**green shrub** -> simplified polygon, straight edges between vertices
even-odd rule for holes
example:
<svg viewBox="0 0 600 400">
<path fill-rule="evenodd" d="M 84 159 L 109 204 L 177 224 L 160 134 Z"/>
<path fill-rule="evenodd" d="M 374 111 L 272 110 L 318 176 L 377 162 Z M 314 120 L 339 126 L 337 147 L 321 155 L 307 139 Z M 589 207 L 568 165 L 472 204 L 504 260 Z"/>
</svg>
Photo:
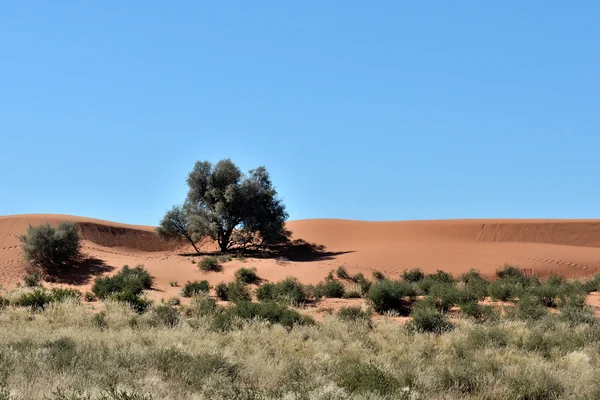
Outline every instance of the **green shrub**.
<svg viewBox="0 0 600 400">
<path fill-rule="evenodd" d="M 207 272 L 213 271 L 218 272 L 222 270 L 222 268 L 217 257 L 212 256 L 208 256 L 203 258 L 198 265 L 200 270 Z"/>
<path fill-rule="evenodd" d="M 391 395 L 398 389 L 400 385 L 397 379 L 389 373 L 375 365 L 370 363 L 366 363 L 353 359 L 351 360 L 344 360 L 337 365 L 334 378 L 335 382 L 351 394 L 368 393 L 375 393 L 386 398 L 392 398 Z"/>
<path fill-rule="evenodd" d="M 560 319 L 574 326 L 581 324 L 596 325 L 600 324 L 600 320 L 595 316 L 592 308 L 588 306 L 582 307 L 568 305 L 560 308 Z"/>
<path fill-rule="evenodd" d="M 37 289 L 31 292 L 22 294 L 13 302 L 16 306 L 27 307 L 31 307 L 32 310 L 37 311 L 44 310 L 48 304 L 52 302 L 52 295 L 41 289 Z"/>
<path fill-rule="evenodd" d="M 347 321 L 362 321 L 371 322 L 371 314 L 370 310 L 365 311 L 359 306 L 351 306 L 347 307 L 343 307 L 338 311 L 337 316 L 341 319 Z"/>
<path fill-rule="evenodd" d="M 142 265 L 139 265 L 134 268 L 125 265 L 120 272 L 111 277 L 97 277 L 91 291 L 99 298 L 103 299 L 120 292 L 129 292 L 134 295 L 138 295 L 145 289 L 151 289 L 153 281 L 153 279 L 148 272 L 144 269 Z"/>
<path fill-rule="evenodd" d="M 372 273 L 374 279 L 378 281 L 384 280 L 386 279 L 385 275 L 381 272 L 377 270 L 374 270 Z"/>
<path fill-rule="evenodd" d="M 36 271 L 26 275 L 23 279 L 25 286 L 30 287 L 36 287 L 41 286 L 41 283 L 43 278 L 42 274 L 38 271 Z"/>
<path fill-rule="evenodd" d="M 276 283 L 268 283 L 263 285 L 257 289 L 257 298 L 261 301 L 282 301 L 294 305 L 302 303 L 308 300 L 309 294 L 306 287 L 295 278 L 288 278 Z"/>
<path fill-rule="evenodd" d="M 166 305 L 159 305 L 153 308 L 152 307 L 151 323 L 155 326 L 164 326 L 169 328 L 173 328 L 175 326 L 179 323 L 180 317 L 178 311 L 170 306 Z"/>
<path fill-rule="evenodd" d="M 230 282 L 227 286 L 227 294 L 229 301 L 236 303 L 247 301 L 251 301 L 251 294 L 248 285 L 242 282 L 238 281 L 233 281 L 235 282 Z"/>
<path fill-rule="evenodd" d="M 517 306 L 517 315 L 519 319 L 526 320 L 538 320 L 546 316 L 548 312 L 546 308 L 534 297 L 529 295 L 523 295 L 519 300 Z"/>
<path fill-rule="evenodd" d="M 451 330 L 453 326 L 444 314 L 433 308 L 425 306 L 416 307 L 411 314 L 412 319 L 410 327 L 420 332 L 430 332 L 440 334 Z"/>
<path fill-rule="evenodd" d="M 184 311 L 186 317 L 201 317 L 209 315 L 215 315 L 219 311 L 219 307 L 217 305 L 216 300 L 205 295 L 201 295 L 193 298 L 189 306 Z"/>
<path fill-rule="evenodd" d="M 517 287 L 512 283 L 501 280 L 497 280 L 489 284 L 488 288 L 488 292 L 493 300 L 498 300 L 505 301 L 512 300 L 517 294 Z"/>
<path fill-rule="evenodd" d="M 228 287 L 226 283 L 222 282 L 215 286 L 216 297 L 223 301 L 227 301 L 229 300 L 228 291 Z"/>
<path fill-rule="evenodd" d="M 217 258 L 220 263 L 224 263 L 232 261 L 232 257 L 229 255 L 221 255 L 217 257 Z"/>
<path fill-rule="evenodd" d="M 52 301 L 60 302 L 64 301 L 68 299 L 73 299 L 79 301 L 82 296 L 81 292 L 75 289 L 65 288 L 53 288 L 50 293 Z"/>
<path fill-rule="evenodd" d="M 497 319 L 497 314 L 491 306 L 487 306 L 481 305 L 475 302 L 476 303 L 467 303 L 460 305 L 461 315 L 472 318 L 478 322 L 484 322 L 493 319 Z"/>
<path fill-rule="evenodd" d="M 271 301 L 259 303 L 254 303 L 247 301 L 237 303 L 234 307 L 227 310 L 226 313 L 231 317 L 235 316 L 247 320 L 262 319 L 274 324 L 280 324 L 290 328 L 296 325 L 305 325 L 315 323 L 311 318 L 303 315 L 283 304 Z"/>
<path fill-rule="evenodd" d="M 384 280 L 373 284 L 367 296 L 367 298 L 376 312 L 381 313 L 392 310 L 407 315 L 410 311 L 410 306 L 416 294 L 415 290 L 409 283 L 401 281 L 396 281 Z"/>
<path fill-rule="evenodd" d="M 46 273 L 53 274 L 61 271 L 79 260 L 81 255 L 80 250 L 80 238 L 75 224 L 67 222 L 63 222 L 56 228 L 47 223 L 42 224 L 37 227 L 29 227 L 26 235 L 20 236 L 20 240 L 22 244 L 23 255 L 26 261 L 33 266 L 41 268 Z"/>
<path fill-rule="evenodd" d="M 341 298 L 344 296 L 345 290 L 344 286 L 338 281 L 333 280 L 329 281 L 322 282 L 317 285 L 315 289 L 315 295 L 319 298 L 323 297 L 330 298 Z"/>
<path fill-rule="evenodd" d="M 235 278 L 239 281 L 247 284 L 254 283 L 258 281 L 257 270 L 256 268 L 248 269 L 250 268 L 241 268 L 235 272 Z"/>
<path fill-rule="evenodd" d="M 436 305 L 436 308 L 443 312 L 447 312 L 453 306 L 459 303 L 461 299 L 460 294 L 456 287 L 452 284 L 448 283 L 435 283 L 429 290 L 429 295 Z"/>
<path fill-rule="evenodd" d="M 418 287 L 424 294 L 428 294 L 431 287 L 438 284 L 453 284 L 454 282 L 452 275 L 443 271 L 439 270 L 436 273 L 427 275 L 423 278 L 418 281 L 417 282 Z"/>
<path fill-rule="evenodd" d="M 126 303 L 128 305 L 135 311 L 139 313 L 143 312 L 150 306 L 151 302 L 142 296 L 138 292 L 137 294 L 127 290 L 128 291 L 113 293 L 109 298 L 115 301 Z"/>
<path fill-rule="evenodd" d="M 584 289 L 587 293 L 593 292 L 600 291 L 600 272 L 595 275 L 590 279 L 585 281 L 582 285 Z"/>
<path fill-rule="evenodd" d="M 337 270 L 336 271 L 336 275 L 339 279 L 346 280 L 351 280 L 351 277 L 344 266 L 339 266 Z"/>
<path fill-rule="evenodd" d="M 372 282 L 367 279 L 362 273 L 358 273 L 360 274 L 355 275 L 353 279 L 353 280 L 356 284 L 360 286 L 360 291 L 362 296 L 366 295 L 369 291 L 372 284 Z"/>
<path fill-rule="evenodd" d="M 421 269 L 417 268 L 410 270 L 405 270 L 402 274 L 402 279 L 408 282 L 412 282 L 413 283 L 418 282 L 424 279 L 425 275 Z"/>
<path fill-rule="evenodd" d="M 209 292 L 210 288 L 209 281 L 203 280 L 201 281 L 195 281 L 193 282 L 187 281 L 181 292 L 181 296 L 189 298 L 201 293 L 205 293 Z"/>
<path fill-rule="evenodd" d="M 500 279 L 508 279 L 506 278 L 517 280 L 521 280 L 525 278 L 524 274 L 521 271 L 518 267 L 506 264 L 499 268 L 496 272 L 496 276 Z"/>
</svg>

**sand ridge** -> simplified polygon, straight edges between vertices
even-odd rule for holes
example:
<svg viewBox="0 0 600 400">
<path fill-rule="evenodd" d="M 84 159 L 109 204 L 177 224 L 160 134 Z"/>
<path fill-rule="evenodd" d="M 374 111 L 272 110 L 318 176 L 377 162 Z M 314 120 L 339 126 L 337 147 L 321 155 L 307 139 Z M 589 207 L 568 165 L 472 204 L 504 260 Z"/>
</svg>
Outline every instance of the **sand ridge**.
<svg viewBox="0 0 600 400">
<path fill-rule="evenodd" d="M 600 270 L 600 220 L 460 220 L 373 222 L 322 219 L 293 221 L 286 224 L 296 238 L 322 247 L 322 252 L 309 257 L 286 260 L 258 259 L 234 260 L 225 264 L 221 273 L 203 273 L 192 260 L 199 261 L 201 257 L 185 255 L 191 252 L 191 247 L 181 243 L 165 242 L 156 237 L 153 227 L 123 224 L 75 216 L 41 214 L 37 215 L 17 215 L 0 217 L 0 285 L 7 287 L 16 286 L 24 274 L 18 236 L 26 232 L 28 226 L 47 222 L 55 225 L 65 220 L 76 223 L 82 233 L 84 252 L 101 264 L 75 282 L 83 291 L 90 287 L 94 277 L 98 274 L 114 273 L 123 265 L 143 264 L 156 279 L 156 297 L 167 297 L 177 295 L 181 288 L 171 286 L 170 282 L 177 281 L 180 286 L 188 280 L 206 279 L 212 284 L 233 279 L 234 272 L 241 267 L 256 267 L 260 277 L 266 281 L 276 281 L 292 275 L 306 283 L 316 283 L 322 280 L 330 270 L 344 264 L 351 274 L 361 272 L 370 277 L 373 270 L 378 270 L 390 277 L 397 277 L 404 269 L 419 268 L 431 273 L 439 269 L 458 274 L 474 268 L 491 277 L 501 264 L 508 263 L 515 264 L 543 277 L 556 273 L 570 277 L 591 276 Z M 213 250 L 214 246 L 206 244 L 202 250 Z"/>
</svg>

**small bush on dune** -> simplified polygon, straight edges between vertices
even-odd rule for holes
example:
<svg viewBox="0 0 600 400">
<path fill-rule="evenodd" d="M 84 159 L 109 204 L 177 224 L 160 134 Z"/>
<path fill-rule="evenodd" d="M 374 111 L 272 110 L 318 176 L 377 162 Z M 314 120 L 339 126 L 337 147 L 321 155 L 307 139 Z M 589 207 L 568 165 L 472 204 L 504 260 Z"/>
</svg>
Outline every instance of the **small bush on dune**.
<svg viewBox="0 0 600 400">
<path fill-rule="evenodd" d="M 425 294 L 428 294 L 431 287 L 438 284 L 453 284 L 454 280 L 451 274 L 445 272 L 440 270 L 439 269 L 436 273 L 427 275 L 423 278 L 417 281 L 417 285 L 421 292 Z"/>
<path fill-rule="evenodd" d="M 262 319 L 274 324 L 280 324 L 290 328 L 296 325 L 303 325 L 315 323 L 312 318 L 302 315 L 285 305 L 270 301 L 259 303 L 253 303 L 248 301 L 244 301 L 237 304 L 225 312 L 230 317 L 238 317 L 247 320 Z"/>
<path fill-rule="evenodd" d="M 530 295 L 523 295 L 519 300 L 517 306 L 517 315 L 519 319 L 526 320 L 538 320 L 544 317 L 548 314 L 546 307 L 540 303 L 538 299 Z"/>
<path fill-rule="evenodd" d="M 315 289 L 315 296 L 318 298 L 324 297 L 329 298 L 341 298 L 344 296 L 345 290 L 344 286 L 338 281 L 333 280 L 329 281 L 322 282 L 317 285 Z"/>
<path fill-rule="evenodd" d="M 488 285 L 488 291 L 493 300 L 497 300 L 506 301 L 514 299 L 517 294 L 517 287 L 511 283 L 500 280 L 497 280 Z"/>
<path fill-rule="evenodd" d="M 415 307 L 415 308 L 410 315 L 412 319 L 409 327 L 419 332 L 428 332 L 440 334 L 451 330 L 453 326 L 448 320 L 446 316 L 441 312 L 427 305 L 423 305 Z"/>
<path fill-rule="evenodd" d="M 478 322 L 483 322 L 496 319 L 498 315 L 491 306 L 487 306 L 481 305 L 475 302 L 476 303 L 468 303 L 460 305 L 461 315 L 471 318 Z"/>
<path fill-rule="evenodd" d="M 424 279 L 425 275 L 421 269 L 417 268 L 410 270 L 405 270 L 402 274 L 402 279 L 408 282 L 412 282 L 413 283 L 418 282 Z"/>
<path fill-rule="evenodd" d="M 170 328 L 172 328 L 178 324 L 180 319 L 179 312 L 178 314 L 177 310 L 168 305 L 159 305 L 151 309 L 152 313 L 150 321 L 153 326 L 164 326 Z"/>
<path fill-rule="evenodd" d="M 201 295 L 193 298 L 189 306 L 184 309 L 185 316 L 189 318 L 190 317 L 201 317 L 209 315 L 215 315 L 220 309 L 217 305 L 216 300 L 205 295 Z"/>
<path fill-rule="evenodd" d="M 235 279 L 244 283 L 249 284 L 254 283 L 258 281 L 257 270 L 256 268 L 248 269 L 250 268 L 241 268 L 235 272 Z"/>
<path fill-rule="evenodd" d="M 47 305 L 51 303 L 53 299 L 51 295 L 45 291 L 40 289 L 37 289 L 31 292 L 22 294 L 13 302 L 16 306 L 27 307 L 31 307 L 32 310 L 36 311 L 40 311 L 45 309 Z"/>
<path fill-rule="evenodd" d="M 212 256 L 208 256 L 203 258 L 198 265 L 200 270 L 207 272 L 213 271 L 218 272 L 222 270 L 222 268 L 217 257 Z"/>
<path fill-rule="evenodd" d="M 341 319 L 347 321 L 358 321 L 371 322 L 371 314 L 370 310 L 365 311 L 359 306 L 351 306 L 349 307 L 343 307 L 338 311 L 337 316 Z"/>
<path fill-rule="evenodd" d="M 461 299 L 460 293 L 454 285 L 449 283 L 437 283 L 432 286 L 429 290 L 429 294 L 430 298 L 434 300 L 436 306 L 440 311 L 447 312 L 453 306 L 459 303 Z"/>
<path fill-rule="evenodd" d="M 345 389 L 351 394 L 361 394 L 375 393 L 386 398 L 392 398 L 390 396 L 399 389 L 400 385 L 398 381 L 394 376 L 375 365 L 370 363 L 365 363 L 354 359 L 352 360 L 343 360 L 337 366 L 334 379 L 339 386 Z"/>
<path fill-rule="evenodd" d="M 210 286 L 207 280 L 203 280 L 201 281 L 192 281 L 194 282 L 187 281 L 182 290 L 181 293 L 182 296 L 187 298 L 192 297 L 198 294 L 202 293 L 206 293 L 210 290 Z"/>
<path fill-rule="evenodd" d="M 34 287 L 41 286 L 41 282 L 43 278 L 41 272 L 37 271 L 25 275 L 23 279 L 25 286 L 30 287 Z"/>
<path fill-rule="evenodd" d="M 169 299 L 168 299 L 166 303 L 167 305 L 175 307 L 175 306 L 179 306 L 181 303 L 180 299 L 177 297 L 173 297 Z"/>
<path fill-rule="evenodd" d="M 374 270 L 372 273 L 374 279 L 378 281 L 384 280 L 386 279 L 385 275 L 381 272 L 377 270 Z"/>
<path fill-rule="evenodd" d="M 232 257 L 229 255 L 221 255 L 217 257 L 217 258 L 220 263 L 224 263 L 232 261 Z"/>
<path fill-rule="evenodd" d="M 581 324 L 596 325 L 600 324 L 600 320 L 595 316 L 592 308 L 588 306 L 580 307 L 569 305 L 561 308 L 559 318 L 564 321 L 574 326 Z"/>
<path fill-rule="evenodd" d="M 367 298 L 372 305 L 375 311 L 381 313 L 392 310 L 404 314 L 408 314 L 414 297 L 416 293 L 413 287 L 408 283 L 401 281 L 396 281 L 384 280 L 373 284 L 367 296 Z"/>
<path fill-rule="evenodd" d="M 354 282 L 360 287 L 361 295 L 364 296 L 368 293 L 372 284 L 372 282 L 367 279 L 362 273 L 358 273 L 360 274 L 355 275 L 353 279 Z"/>
<path fill-rule="evenodd" d="M 141 264 L 132 269 L 127 265 L 122 268 L 120 272 L 111 277 L 97 277 L 91 291 L 100 299 L 104 299 L 114 294 L 121 292 L 131 292 L 131 294 L 136 295 L 140 294 L 145 289 L 151 289 L 153 281 L 153 279 Z"/>
<path fill-rule="evenodd" d="M 221 282 L 215 286 L 215 291 L 217 298 L 223 301 L 227 301 L 229 300 L 228 291 L 228 287 L 226 283 L 225 282 Z"/>
<path fill-rule="evenodd" d="M 349 299 L 354 298 L 361 298 L 363 295 L 363 291 L 359 284 L 355 284 L 345 289 L 343 296 L 343 298 Z"/>
<path fill-rule="evenodd" d="M 336 271 L 336 275 L 339 279 L 346 280 L 351 280 L 351 277 L 344 266 L 339 266 L 337 270 Z"/>
<path fill-rule="evenodd" d="M 80 250 L 80 238 L 75 224 L 67 222 L 63 222 L 56 228 L 46 223 L 36 227 L 29 227 L 26 235 L 20 236 L 20 240 L 22 244 L 23 255 L 26 261 L 33 266 L 39 268 L 46 273 L 51 274 L 60 272 L 66 267 L 79 260 L 81 255 Z"/>
<path fill-rule="evenodd" d="M 301 283 L 295 278 L 288 278 L 276 283 L 268 283 L 263 285 L 257 289 L 257 298 L 261 301 L 283 301 L 294 305 L 302 303 L 308 300 L 309 296 L 306 286 Z"/>
<path fill-rule="evenodd" d="M 227 286 L 227 294 L 228 300 L 237 303 L 245 301 L 251 301 L 251 295 L 250 290 L 246 284 L 242 282 L 236 281 L 234 282 L 230 282 Z"/>
<path fill-rule="evenodd" d="M 64 288 L 53 288 L 50 293 L 52 301 L 61 302 L 66 300 L 71 299 L 79 301 L 82 297 L 82 293 L 76 289 Z"/>
<path fill-rule="evenodd" d="M 140 295 L 127 290 L 123 292 L 118 292 L 111 295 L 108 298 L 114 301 L 125 303 L 135 311 L 139 313 L 143 312 L 150 306 L 151 302 L 145 298 Z"/>
</svg>

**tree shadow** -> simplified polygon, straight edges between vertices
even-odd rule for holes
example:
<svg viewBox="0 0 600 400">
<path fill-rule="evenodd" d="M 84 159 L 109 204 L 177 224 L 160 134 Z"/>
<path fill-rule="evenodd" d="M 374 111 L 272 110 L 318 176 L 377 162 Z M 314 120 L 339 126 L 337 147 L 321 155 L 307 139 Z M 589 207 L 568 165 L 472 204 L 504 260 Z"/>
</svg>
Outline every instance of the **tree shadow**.
<svg viewBox="0 0 600 400">
<path fill-rule="evenodd" d="M 48 280 L 53 282 L 72 285 L 84 285 L 90 283 L 93 278 L 116 269 L 114 267 L 107 265 L 104 261 L 94 257 L 89 257 L 79 261 L 78 261 L 63 269 L 59 272 L 55 273 L 48 277 Z"/>
<path fill-rule="evenodd" d="M 342 251 L 332 252 L 334 251 L 326 251 L 326 246 L 308 242 L 302 239 L 297 239 L 285 243 L 271 246 L 267 248 L 251 249 L 233 248 L 228 253 L 216 252 L 182 253 L 178 255 L 187 257 L 210 256 L 216 256 L 224 254 L 228 254 L 238 257 L 247 257 L 263 259 L 277 259 L 280 263 L 285 264 L 285 262 L 305 262 L 331 260 L 340 255 L 356 252 L 354 250 Z"/>
</svg>

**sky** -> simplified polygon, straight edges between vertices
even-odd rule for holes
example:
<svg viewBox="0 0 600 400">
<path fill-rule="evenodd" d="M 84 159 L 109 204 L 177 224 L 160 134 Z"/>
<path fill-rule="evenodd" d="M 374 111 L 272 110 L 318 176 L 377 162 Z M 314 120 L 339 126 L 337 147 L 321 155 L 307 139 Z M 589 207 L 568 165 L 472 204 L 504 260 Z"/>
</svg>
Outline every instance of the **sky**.
<svg viewBox="0 0 600 400">
<path fill-rule="evenodd" d="M 230 158 L 244 171 L 265 165 L 292 219 L 333 218 L 368 220 L 401 220 L 463 218 L 598 218 L 600 159 L 600 3 L 595 1 L 413 2 L 387 1 L 199 1 L 88 1 L 0 2 L 0 214 L 51 213 L 77 215 L 135 224 L 155 225 L 172 205 L 183 201 L 187 192 L 186 177 L 196 161 Z"/>
</svg>

